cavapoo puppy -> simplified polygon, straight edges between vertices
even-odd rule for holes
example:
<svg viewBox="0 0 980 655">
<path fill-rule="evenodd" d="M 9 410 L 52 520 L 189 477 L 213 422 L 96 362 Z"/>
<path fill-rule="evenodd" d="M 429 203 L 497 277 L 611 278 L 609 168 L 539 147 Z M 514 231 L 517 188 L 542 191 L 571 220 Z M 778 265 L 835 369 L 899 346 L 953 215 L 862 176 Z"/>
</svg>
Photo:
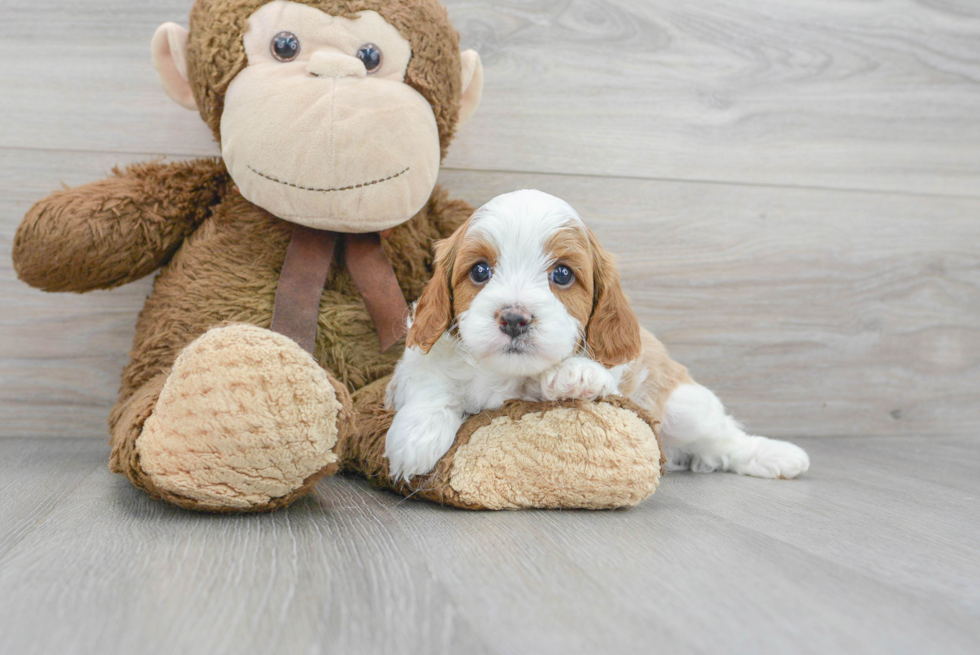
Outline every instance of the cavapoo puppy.
<svg viewBox="0 0 980 655">
<path fill-rule="evenodd" d="M 467 416 L 500 406 L 506 400 L 592 399 L 618 393 L 651 410 L 663 409 L 661 436 L 671 469 L 726 470 L 763 477 L 794 477 L 809 468 L 808 455 L 794 444 L 745 434 L 711 391 L 693 382 L 684 367 L 669 358 L 663 345 L 649 332 L 642 330 L 621 289 L 614 261 L 570 205 L 541 191 L 524 190 L 499 196 L 482 207 L 449 238 L 437 244 L 435 273 L 415 305 L 404 354 L 388 387 L 388 404 L 396 413 L 386 438 L 386 454 L 393 479 L 407 479 L 429 472 L 453 444 L 457 431 Z"/>
</svg>

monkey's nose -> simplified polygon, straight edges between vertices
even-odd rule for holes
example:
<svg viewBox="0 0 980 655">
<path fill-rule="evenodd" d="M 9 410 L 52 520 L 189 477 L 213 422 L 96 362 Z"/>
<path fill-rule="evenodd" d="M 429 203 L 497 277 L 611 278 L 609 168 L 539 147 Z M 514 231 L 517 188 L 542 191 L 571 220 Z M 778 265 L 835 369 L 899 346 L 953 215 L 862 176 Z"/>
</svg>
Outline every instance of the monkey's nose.
<svg viewBox="0 0 980 655">
<path fill-rule="evenodd" d="M 335 78 L 350 77 L 366 77 L 366 69 L 362 61 L 358 58 L 337 53 L 321 52 L 317 51 L 311 56 L 306 69 L 309 74 L 318 77 L 331 77 Z"/>
<path fill-rule="evenodd" d="M 498 314 L 497 320 L 501 331 L 513 338 L 515 338 L 527 332 L 533 320 L 533 316 L 523 311 L 519 311 L 514 309 L 505 309 Z"/>
</svg>

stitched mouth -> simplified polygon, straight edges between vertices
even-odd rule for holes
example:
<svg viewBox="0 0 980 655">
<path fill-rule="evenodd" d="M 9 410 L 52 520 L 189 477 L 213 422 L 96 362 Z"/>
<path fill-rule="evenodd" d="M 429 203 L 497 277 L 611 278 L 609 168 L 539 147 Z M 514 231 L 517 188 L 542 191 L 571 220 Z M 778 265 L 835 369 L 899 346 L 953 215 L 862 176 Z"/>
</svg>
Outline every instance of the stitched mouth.
<svg viewBox="0 0 980 655">
<path fill-rule="evenodd" d="M 258 171 L 250 166 L 248 166 L 250 171 L 263 178 L 283 185 L 302 190 L 322 193 L 326 193 L 351 190 L 372 186 L 397 178 L 409 171 L 411 167 L 407 167 L 401 171 L 387 177 L 371 181 L 348 186 L 331 188 L 324 188 L 308 187 L 282 180 L 273 176 Z"/>
</svg>

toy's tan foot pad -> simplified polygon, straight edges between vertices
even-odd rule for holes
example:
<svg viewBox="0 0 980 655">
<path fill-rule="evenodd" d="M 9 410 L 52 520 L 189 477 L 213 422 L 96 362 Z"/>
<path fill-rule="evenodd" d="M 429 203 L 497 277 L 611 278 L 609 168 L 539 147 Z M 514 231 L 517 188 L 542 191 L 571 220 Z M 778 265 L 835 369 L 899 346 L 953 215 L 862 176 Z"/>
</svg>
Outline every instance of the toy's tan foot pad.
<svg viewBox="0 0 980 655">
<path fill-rule="evenodd" d="M 474 417 L 461 430 L 449 462 L 440 462 L 434 473 L 443 475 L 456 498 L 464 505 L 496 509 L 541 508 L 570 508 L 601 509 L 634 506 L 655 492 L 662 473 L 661 451 L 653 427 L 638 408 L 610 400 L 593 403 L 539 404 L 512 402 L 500 410 Z"/>
<path fill-rule="evenodd" d="M 382 408 L 383 386 L 379 381 L 355 394 L 359 436 L 351 442 L 360 448 L 350 450 L 347 464 L 403 494 L 472 509 L 565 508 L 603 509 L 634 506 L 655 492 L 663 473 L 664 459 L 654 428 L 656 421 L 638 406 L 617 396 L 596 402 L 531 403 L 511 400 L 501 408 L 472 417 L 461 427 L 454 445 L 429 475 L 415 477 L 410 484 L 392 482 L 387 475 L 387 461 L 383 459 L 384 437 L 392 416 Z"/>
<path fill-rule="evenodd" d="M 233 325 L 212 329 L 188 346 L 178 357 L 153 411 L 136 442 L 138 461 L 151 492 L 186 508 L 216 511 L 258 511 L 284 506 L 310 489 L 317 478 L 337 470 L 335 447 L 341 423 L 349 420 L 349 397 L 305 351 L 287 337 L 252 325 Z"/>
</svg>

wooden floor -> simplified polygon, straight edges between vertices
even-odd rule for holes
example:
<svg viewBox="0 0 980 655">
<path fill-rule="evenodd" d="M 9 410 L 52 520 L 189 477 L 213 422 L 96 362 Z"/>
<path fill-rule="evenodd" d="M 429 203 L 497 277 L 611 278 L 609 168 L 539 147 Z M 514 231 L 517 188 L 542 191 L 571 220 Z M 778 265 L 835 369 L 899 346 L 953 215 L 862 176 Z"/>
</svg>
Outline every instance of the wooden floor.
<svg viewBox="0 0 980 655">
<path fill-rule="evenodd" d="M 9 261 L 14 231 L 30 204 L 63 184 L 78 185 L 104 177 L 113 166 L 158 158 L 182 159 L 219 152 L 199 117 L 167 100 L 150 65 L 148 43 L 157 24 L 185 21 L 192 0 L 0 0 L 0 655 L 71 653 L 533 653 L 980 652 L 980 33 L 980 4 L 975 0 L 444 0 L 465 46 L 479 50 L 487 70 L 483 105 L 453 144 L 440 179 L 453 194 L 477 204 L 518 187 L 537 187 L 568 199 L 619 257 L 623 281 L 642 321 L 755 432 L 794 440 L 810 450 L 814 468 L 800 481 L 772 482 L 721 475 L 670 475 L 655 497 L 632 511 L 474 514 L 405 501 L 346 478 L 321 483 L 317 495 L 275 515 L 228 518 L 189 514 L 152 501 L 106 471 L 106 422 L 150 279 L 111 292 L 48 296 L 19 283 Z"/>
<path fill-rule="evenodd" d="M 980 465 L 974 441 L 963 438 L 901 438 L 799 439 L 813 456 L 814 472 L 797 481 L 767 481 L 726 474 L 670 474 L 653 497 L 631 511 L 474 513 L 448 509 L 372 490 L 362 480 L 334 478 L 318 485 L 316 495 L 274 515 L 219 517 L 189 513 L 152 500 L 106 470 L 106 446 L 91 439 L 0 439 L 0 653 L 12 654 L 327 653 L 820 653 L 975 653 L 980 649 Z"/>
</svg>

